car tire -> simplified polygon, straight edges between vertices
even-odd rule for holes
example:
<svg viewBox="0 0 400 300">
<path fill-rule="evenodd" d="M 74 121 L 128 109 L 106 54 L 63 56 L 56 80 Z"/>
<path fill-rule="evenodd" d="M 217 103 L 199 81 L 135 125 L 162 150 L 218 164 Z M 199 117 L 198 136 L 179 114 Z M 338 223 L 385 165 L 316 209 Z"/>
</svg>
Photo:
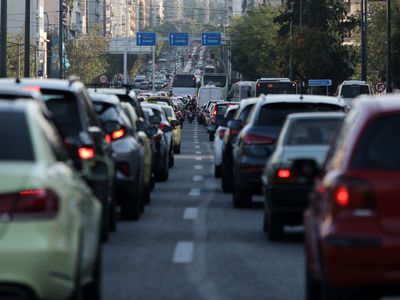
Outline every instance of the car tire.
<svg viewBox="0 0 400 300">
<path fill-rule="evenodd" d="M 263 227 L 263 231 L 266 233 L 268 233 L 268 213 L 266 212 L 264 212 Z"/>
<path fill-rule="evenodd" d="M 102 212 L 101 231 L 101 242 L 104 243 L 108 242 L 109 239 L 110 227 L 109 207 L 105 208 L 104 209 L 104 204 L 103 206 Z M 107 206 L 108 206 L 108 199 L 105 201 Z"/>
<path fill-rule="evenodd" d="M 247 208 L 252 206 L 252 194 L 248 191 L 242 188 L 236 183 L 233 188 L 233 193 L 232 197 L 233 201 L 233 206 L 236 208 Z"/>
<path fill-rule="evenodd" d="M 268 239 L 271 241 L 278 241 L 283 239 L 283 235 L 284 233 L 283 228 L 283 224 L 279 216 L 280 215 L 268 213 L 268 217 L 267 215 L 268 221 Z"/>
<path fill-rule="evenodd" d="M 174 154 L 177 153 L 175 154 L 180 154 L 181 152 L 181 142 L 174 150 Z"/>
<path fill-rule="evenodd" d="M 146 204 L 150 204 L 151 200 L 151 194 L 150 196 L 151 192 L 150 185 L 148 185 L 150 186 L 145 189 L 144 202 Z"/>
<path fill-rule="evenodd" d="M 221 164 L 220 166 L 216 166 L 215 164 L 214 169 L 214 174 L 215 178 L 221 178 L 222 174 L 222 168 Z"/>
<path fill-rule="evenodd" d="M 305 299 L 308 300 L 320 300 L 321 292 L 321 285 L 311 274 L 307 266 L 306 267 L 306 289 L 305 294 L 306 292 Z"/>
<path fill-rule="evenodd" d="M 93 272 L 93 281 L 86 285 L 83 290 L 83 299 L 86 300 L 101 300 L 101 248 L 99 244 L 99 247 L 97 255 Z"/>
<path fill-rule="evenodd" d="M 231 163 L 229 163 L 227 159 L 224 159 L 222 165 L 222 175 L 221 186 L 225 194 L 226 193 L 231 193 L 233 189 L 232 187 L 233 183 L 232 170 Z"/>
<path fill-rule="evenodd" d="M 168 162 L 165 162 L 164 171 L 163 173 L 157 176 L 157 180 L 163 182 L 167 181 L 169 177 L 169 166 Z"/>
<path fill-rule="evenodd" d="M 209 141 L 214 141 L 214 134 L 211 130 L 209 133 Z"/>
<path fill-rule="evenodd" d="M 121 200 L 121 215 L 123 219 L 128 220 L 137 220 L 140 218 L 141 208 L 141 202 L 140 194 L 136 194 L 135 196 L 124 196 Z"/>
<path fill-rule="evenodd" d="M 191 119 L 189 119 L 189 123 L 192 123 L 193 120 Z"/>
</svg>

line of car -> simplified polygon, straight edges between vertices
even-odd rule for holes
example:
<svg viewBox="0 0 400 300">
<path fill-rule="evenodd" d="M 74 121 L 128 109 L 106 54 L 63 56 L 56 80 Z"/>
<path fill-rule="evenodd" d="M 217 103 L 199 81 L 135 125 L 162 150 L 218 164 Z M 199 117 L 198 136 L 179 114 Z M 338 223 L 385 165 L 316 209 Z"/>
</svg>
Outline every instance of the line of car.
<svg viewBox="0 0 400 300">
<path fill-rule="evenodd" d="M 260 224 L 270 241 L 278 241 L 284 239 L 284 226 L 304 225 L 306 260 L 306 300 L 351 299 L 376 299 L 388 295 L 399 295 L 400 267 L 397 255 L 400 249 L 400 203 L 397 198 L 400 163 L 397 131 L 400 113 L 399 96 L 365 97 L 355 100 L 350 110 L 342 98 L 323 96 L 299 95 L 262 95 L 257 98 L 248 98 L 226 110 L 224 117 L 217 120 L 215 124 L 207 127 L 209 131 L 215 128 L 214 153 L 215 177 L 222 177 L 221 186 L 224 192 L 232 192 L 232 203 L 235 208 L 251 207 L 253 195 L 262 195 L 264 199 L 264 222 Z"/>
<path fill-rule="evenodd" d="M 121 207 L 121 217 L 126 220 L 138 220 L 151 199 L 150 195 L 156 181 L 167 181 L 169 169 L 174 165 L 174 153 L 180 152 L 180 121 L 176 119 L 173 108 L 165 103 L 160 104 L 139 103 L 133 90 L 117 89 L 88 89 L 74 76 L 68 80 L 0 79 L 0 135 L 3 141 L 0 150 L 0 229 L 1 234 L 0 253 L 2 260 L 0 267 L 0 297 L 13 297 L 17 299 L 100 299 L 101 271 L 101 243 L 109 240 L 109 234 L 117 229 L 117 206 Z"/>
</svg>

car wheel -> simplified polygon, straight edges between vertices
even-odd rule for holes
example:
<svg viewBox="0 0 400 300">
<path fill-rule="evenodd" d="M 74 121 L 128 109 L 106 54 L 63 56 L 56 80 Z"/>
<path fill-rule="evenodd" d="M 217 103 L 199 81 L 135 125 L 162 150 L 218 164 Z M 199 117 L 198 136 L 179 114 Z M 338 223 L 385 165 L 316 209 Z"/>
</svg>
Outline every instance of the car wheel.
<svg viewBox="0 0 400 300">
<path fill-rule="evenodd" d="M 229 193 L 233 191 L 232 187 L 233 182 L 232 175 L 232 168 L 230 163 L 229 163 L 227 159 L 224 159 L 222 165 L 222 175 L 221 186 L 223 190 L 225 193 Z"/>
<path fill-rule="evenodd" d="M 209 133 L 209 141 L 214 141 L 214 134 L 211 130 Z"/>
<path fill-rule="evenodd" d="M 282 240 L 283 238 L 283 225 L 279 215 L 275 214 L 271 214 L 269 211 L 267 218 L 268 216 L 268 239 L 271 241 L 275 241 Z"/>
<path fill-rule="evenodd" d="M 99 246 L 98 252 L 93 272 L 93 281 L 86 285 L 83 290 L 83 299 L 86 300 L 101 300 L 101 247 Z"/>
<path fill-rule="evenodd" d="M 179 154 L 181 153 L 181 143 L 174 149 L 174 153 Z"/>
<path fill-rule="evenodd" d="M 168 162 L 165 162 L 164 172 L 163 173 L 158 175 L 157 178 L 158 181 L 164 182 L 168 180 L 169 176 L 169 166 Z"/>
<path fill-rule="evenodd" d="M 215 164 L 214 169 L 214 174 L 215 178 L 221 178 L 222 174 L 222 168 L 221 164 L 220 166 L 216 166 Z"/>
<path fill-rule="evenodd" d="M 233 188 L 233 206 L 237 208 L 240 208 L 251 207 L 252 203 L 252 194 L 248 191 L 242 188 L 236 183 Z"/>
<path fill-rule="evenodd" d="M 121 200 L 121 215 L 123 219 L 128 220 L 137 220 L 140 218 L 141 208 L 141 201 L 140 196 L 141 195 L 137 194 L 134 196 L 124 196 Z"/>
<path fill-rule="evenodd" d="M 321 284 L 315 279 L 313 277 L 310 273 L 310 272 L 307 266 L 306 267 L 306 300 L 320 300 L 321 290 Z"/>
</svg>

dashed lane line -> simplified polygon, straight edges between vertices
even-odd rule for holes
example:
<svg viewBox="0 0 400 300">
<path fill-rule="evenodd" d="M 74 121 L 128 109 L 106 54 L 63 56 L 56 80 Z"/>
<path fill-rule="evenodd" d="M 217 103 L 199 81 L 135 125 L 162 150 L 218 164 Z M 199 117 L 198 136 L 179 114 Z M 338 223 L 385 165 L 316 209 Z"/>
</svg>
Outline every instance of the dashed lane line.
<svg viewBox="0 0 400 300">
<path fill-rule="evenodd" d="M 192 188 L 190 191 L 189 196 L 200 196 L 201 192 L 201 189 L 196 188 Z"/>
<path fill-rule="evenodd" d="M 172 263 L 191 263 L 193 259 L 194 247 L 194 242 L 192 241 L 179 241 L 176 246 L 175 249 L 172 261 L 174 262 Z"/>
<path fill-rule="evenodd" d="M 193 220 L 197 218 L 198 212 L 198 208 L 196 207 L 187 207 L 184 212 L 183 219 L 188 220 Z"/>
</svg>

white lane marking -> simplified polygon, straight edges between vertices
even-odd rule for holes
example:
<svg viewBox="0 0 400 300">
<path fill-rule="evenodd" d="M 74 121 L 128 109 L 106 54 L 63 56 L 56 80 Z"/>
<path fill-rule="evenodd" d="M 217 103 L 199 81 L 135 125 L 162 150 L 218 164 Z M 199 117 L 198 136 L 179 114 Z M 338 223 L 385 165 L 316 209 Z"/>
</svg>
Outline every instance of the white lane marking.
<svg viewBox="0 0 400 300">
<path fill-rule="evenodd" d="M 199 143 L 199 141 L 194 141 L 194 143 Z"/>
<path fill-rule="evenodd" d="M 195 160 L 202 160 L 202 158 L 200 157 L 196 157 Z"/>
<path fill-rule="evenodd" d="M 197 151 L 194 153 L 198 154 L 202 154 L 202 152 L 201 151 Z"/>
<path fill-rule="evenodd" d="M 203 179 L 204 178 L 200 175 L 196 175 L 194 176 L 193 177 L 193 181 L 202 181 Z"/>
<path fill-rule="evenodd" d="M 187 207 L 184 212 L 183 219 L 189 220 L 193 220 L 197 218 L 198 212 L 198 208 L 196 207 Z"/>
<path fill-rule="evenodd" d="M 201 190 L 202 189 L 192 188 L 189 194 L 189 196 L 200 196 Z"/>
<path fill-rule="evenodd" d="M 176 246 L 175 249 L 172 261 L 174 262 L 172 263 L 188 263 L 192 262 L 193 258 L 194 246 L 194 242 L 192 241 L 179 241 Z"/>
<path fill-rule="evenodd" d="M 202 170 L 203 168 L 203 166 L 201 165 L 195 165 L 195 170 Z"/>
<path fill-rule="evenodd" d="M 195 148 L 200 148 L 200 146 L 195 146 Z"/>
</svg>

